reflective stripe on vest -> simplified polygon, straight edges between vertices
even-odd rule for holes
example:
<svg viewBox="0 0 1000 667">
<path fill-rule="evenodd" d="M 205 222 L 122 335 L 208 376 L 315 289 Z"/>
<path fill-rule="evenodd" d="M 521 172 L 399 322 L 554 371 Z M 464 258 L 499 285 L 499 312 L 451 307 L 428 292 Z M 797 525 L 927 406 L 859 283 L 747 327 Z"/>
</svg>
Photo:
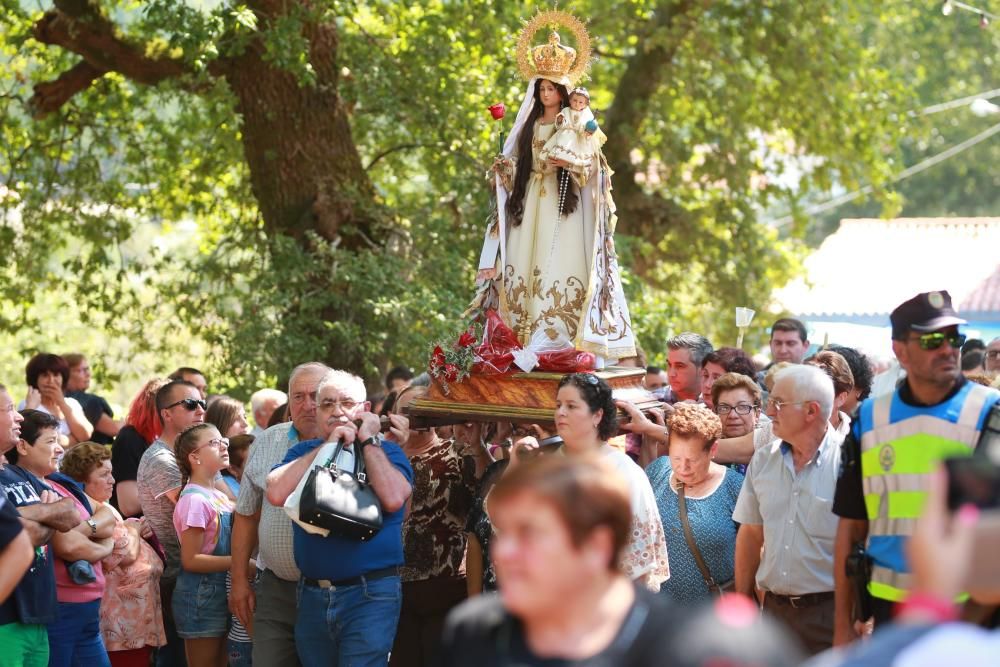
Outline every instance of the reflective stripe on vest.
<svg viewBox="0 0 1000 667">
<path fill-rule="evenodd" d="M 868 552 L 873 561 L 872 576 L 869 589 L 873 596 L 892 601 L 902 600 L 910 586 L 904 547 L 923 509 L 929 485 L 929 476 L 944 457 L 969 455 L 978 440 L 980 423 L 986 407 L 994 402 L 998 394 L 993 390 L 968 381 L 950 400 L 936 406 L 924 407 L 908 406 L 899 399 L 898 392 L 878 397 L 862 408 L 860 418 L 862 479 L 869 525 Z"/>
</svg>

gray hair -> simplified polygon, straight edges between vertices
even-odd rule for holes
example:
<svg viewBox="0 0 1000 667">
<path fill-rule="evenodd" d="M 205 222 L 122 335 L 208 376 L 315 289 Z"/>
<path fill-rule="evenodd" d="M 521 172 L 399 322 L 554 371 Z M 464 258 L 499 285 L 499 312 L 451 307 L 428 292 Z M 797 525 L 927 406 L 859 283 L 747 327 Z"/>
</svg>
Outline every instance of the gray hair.
<svg viewBox="0 0 1000 667">
<path fill-rule="evenodd" d="M 352 399 L 363 402 L 367 399 L 367 392 L 363 380 L 359 377 L 346 371 L 338 370 L 328 370 L 318 384 L 316 394 L 318 402 L 323 389 L 332 385 L 345 389 L 350 394 Z"/>
<path fill-rule="evenodd" d="M 415 377 L 410 381 L 409 386 L 426 387 L 430 387 L 431 381 L 429 374 L 426 371 Z"/>
<path fill-rule="evenodd" d="M 667 345 L 668 349 L 673 350 L 687 349 L 689 351 L 693 365 L 699 368 L 704 358 L 713 351 L 713 347 L 710 341 L 705 337 L 699 334 L 692 332 L 683 332 L 667 340 Z"/>
<path fill-rule="evenodd" d="M 310 372 L 318 372 L 325 373 L 331 370 L 329 367 L 322 363 L 313 361 L 314 362 L 306 362 L 295 367 L 292 371 L 289 378 L 289 389 L 299 374 Z"/>
<path fill-rule="evenodd" d="M 273 400 L 279 404 L 287 403 L 288 398 L 286 393 L 276 389 L 270 388 L 263 388 L 253 393 L 250 400 L 253 413 L 259 412 L 267 401 Z"/>
<path fill-rule="evenodd" d="M 822 414 L 826 415 L 828 420 L 832 414 L 834 399 L 834 388 L 832 379 L 820 368 L 812 365 L 795 364 L 779 370 L 774 378 L 776 383 L 786 379 L 790 380 L 793 393 L 793 397 L 785 397 L 786 400 L 799 401 L 814 401 L 818 403 Z"/>
</svg>

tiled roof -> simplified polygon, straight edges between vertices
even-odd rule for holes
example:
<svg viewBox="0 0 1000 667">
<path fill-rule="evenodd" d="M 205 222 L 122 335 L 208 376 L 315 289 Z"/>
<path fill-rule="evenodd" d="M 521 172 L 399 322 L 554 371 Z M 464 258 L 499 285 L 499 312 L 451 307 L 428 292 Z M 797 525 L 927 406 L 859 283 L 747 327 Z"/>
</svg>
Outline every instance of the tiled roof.
<svg viewBox="0 0 1000 667">
<path fill-rule="evenodd" d="M 805 316 L 856 316 L 888 314 L 895 306 L 919 292 L 947 289 L 961 314 L 971 315 L 977 312 L 1000 313 L 1000 217 L 978 218 L 904 218 L 892 220 L 870 219 L 844 219 L 837 232 L 828 237 L 805 261 L 806 276 L 796 280 L 775 294 L 776 300 L 794 314 Z"/>
<path fill-rule="evenodd" d="M 996 270 L 986 278 L 969 294 L 960 302 L 959 311 L 968 313 L 981 312 L 1000 313 L 1000 265 Z"/>
</svg>

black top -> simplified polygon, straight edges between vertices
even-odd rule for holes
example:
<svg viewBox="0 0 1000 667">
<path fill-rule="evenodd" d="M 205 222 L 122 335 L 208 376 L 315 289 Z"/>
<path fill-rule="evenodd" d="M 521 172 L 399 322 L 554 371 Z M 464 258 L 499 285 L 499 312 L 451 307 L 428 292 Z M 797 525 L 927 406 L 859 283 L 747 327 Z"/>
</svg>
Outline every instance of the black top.
<svg viewBox="0 0 1000 667">
<path fill-rule="evenodd" d="M 10 543 L 20 534 L 23 529 L 21 523 L 19 514 L 12 504 L 6 500 L 6 496 L 0 496 L 0 551 L 5 550 Z"/>
<path fill-rule="evenodd" d="M 497 595 L 481 595 L 463 603 L 449 615 L 444 632 L 440 667 L 553 667 L 576 665 L 588 667 L 628 667 L 665 666 L 673 664 L 669 659 L 672 636 L 671 629 L 677 626 L 682 614 L 665 599 L 654 596 L 643 588 L 637 587 L 635 601 L 610 646 L 592 657 L 577 661 L 555 658 L 544 658 L 534 655 L 527 645 L 523 627 L 519 620 L 507 613 Z"/>
<path fill-rule="evenodd" d="M 113 441 L 112 437 L 97 431 L 97 424 L 103 414 L 113 417 L 113 412 L 107 401 L 103 398 L 99 396 L 81 391 L 69 392 L 65 396 L 76 399 L 81 405 L 86 418 L 94 428 L 91 441 L 101 444 L 109 444 Z"/>
<path fill-rule="evenodd" d="M 138 468 L 142 455 L 149 444 L 144 439 L 132 425 L 125 425 L 120 431 L 112 447 L 112 469 L 116 484 L 125 481 L 136 481 Z M 111 498 L 112 505 L 119 509 L 116 492 L 114 491 Z"/>
<path fill-rule="evenodd" d="M 480 544 L 482 556 L 482 583 L 483 591 L 495 591 L 497 587 L 496 577 L 490 554 L 490 544 L 493 532 L 492 524 L 485 510 L 484 501 L 485 497 L 500 478 L 509 463 L 509 459 L 503 459 L 492 462 L 486 469 L 481 480 L 473 506 L 469 513 L 464 532 L 471 533 Z"/>
<path fill-rule="evenodd" d="M 12 595 L 0 605 L 0 625 L 12 623 L 43 624 L 55 621 L 57 616 L 57 603 L 54 564 L 54 554 L 50 543 L 37 548 L 33 564 L 21 579 Z M 42 491 L 51 490 L 44 482 L 22 468 L 9 464 L 0 468 L 0 492 L 10 504 L 20 507 L 40 503 Z"/>
<path fill-rule="evenodd" d="M 841 469 L 836 488 L 832 511 L 842 518 L 858 520 L 868 520 L 862 481 L 859 408 L 852 417 L 851 428 L 842 445 Z M 914 407 L 928 407 L 916 400 L 908 383 L 904 378 L 896 388 L 901 402 Z M 964 376 L 959 376 L 952 390 L 938 404 L 948 401 L 968 382 Z M 866 400 L 875 400 L 874 397 Z"/>
</svg>

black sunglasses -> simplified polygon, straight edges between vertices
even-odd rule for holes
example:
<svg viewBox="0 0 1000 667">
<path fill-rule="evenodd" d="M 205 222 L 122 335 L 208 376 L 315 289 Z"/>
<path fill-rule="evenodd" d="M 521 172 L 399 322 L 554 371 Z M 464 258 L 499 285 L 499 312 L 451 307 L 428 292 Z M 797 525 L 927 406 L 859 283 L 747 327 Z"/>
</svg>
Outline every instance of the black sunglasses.
<svg viewBox="0 0 1000 667">
<path fill-rule="evenodd" d="M 207 410 L 207 404 L 204 400 L 189 398 L 185 398 L 165 407 L 164 409 L 169 409 L 181 405 L 188 411 L 194 411 L 199 407 L 203 410 Z"/>
</svg>

